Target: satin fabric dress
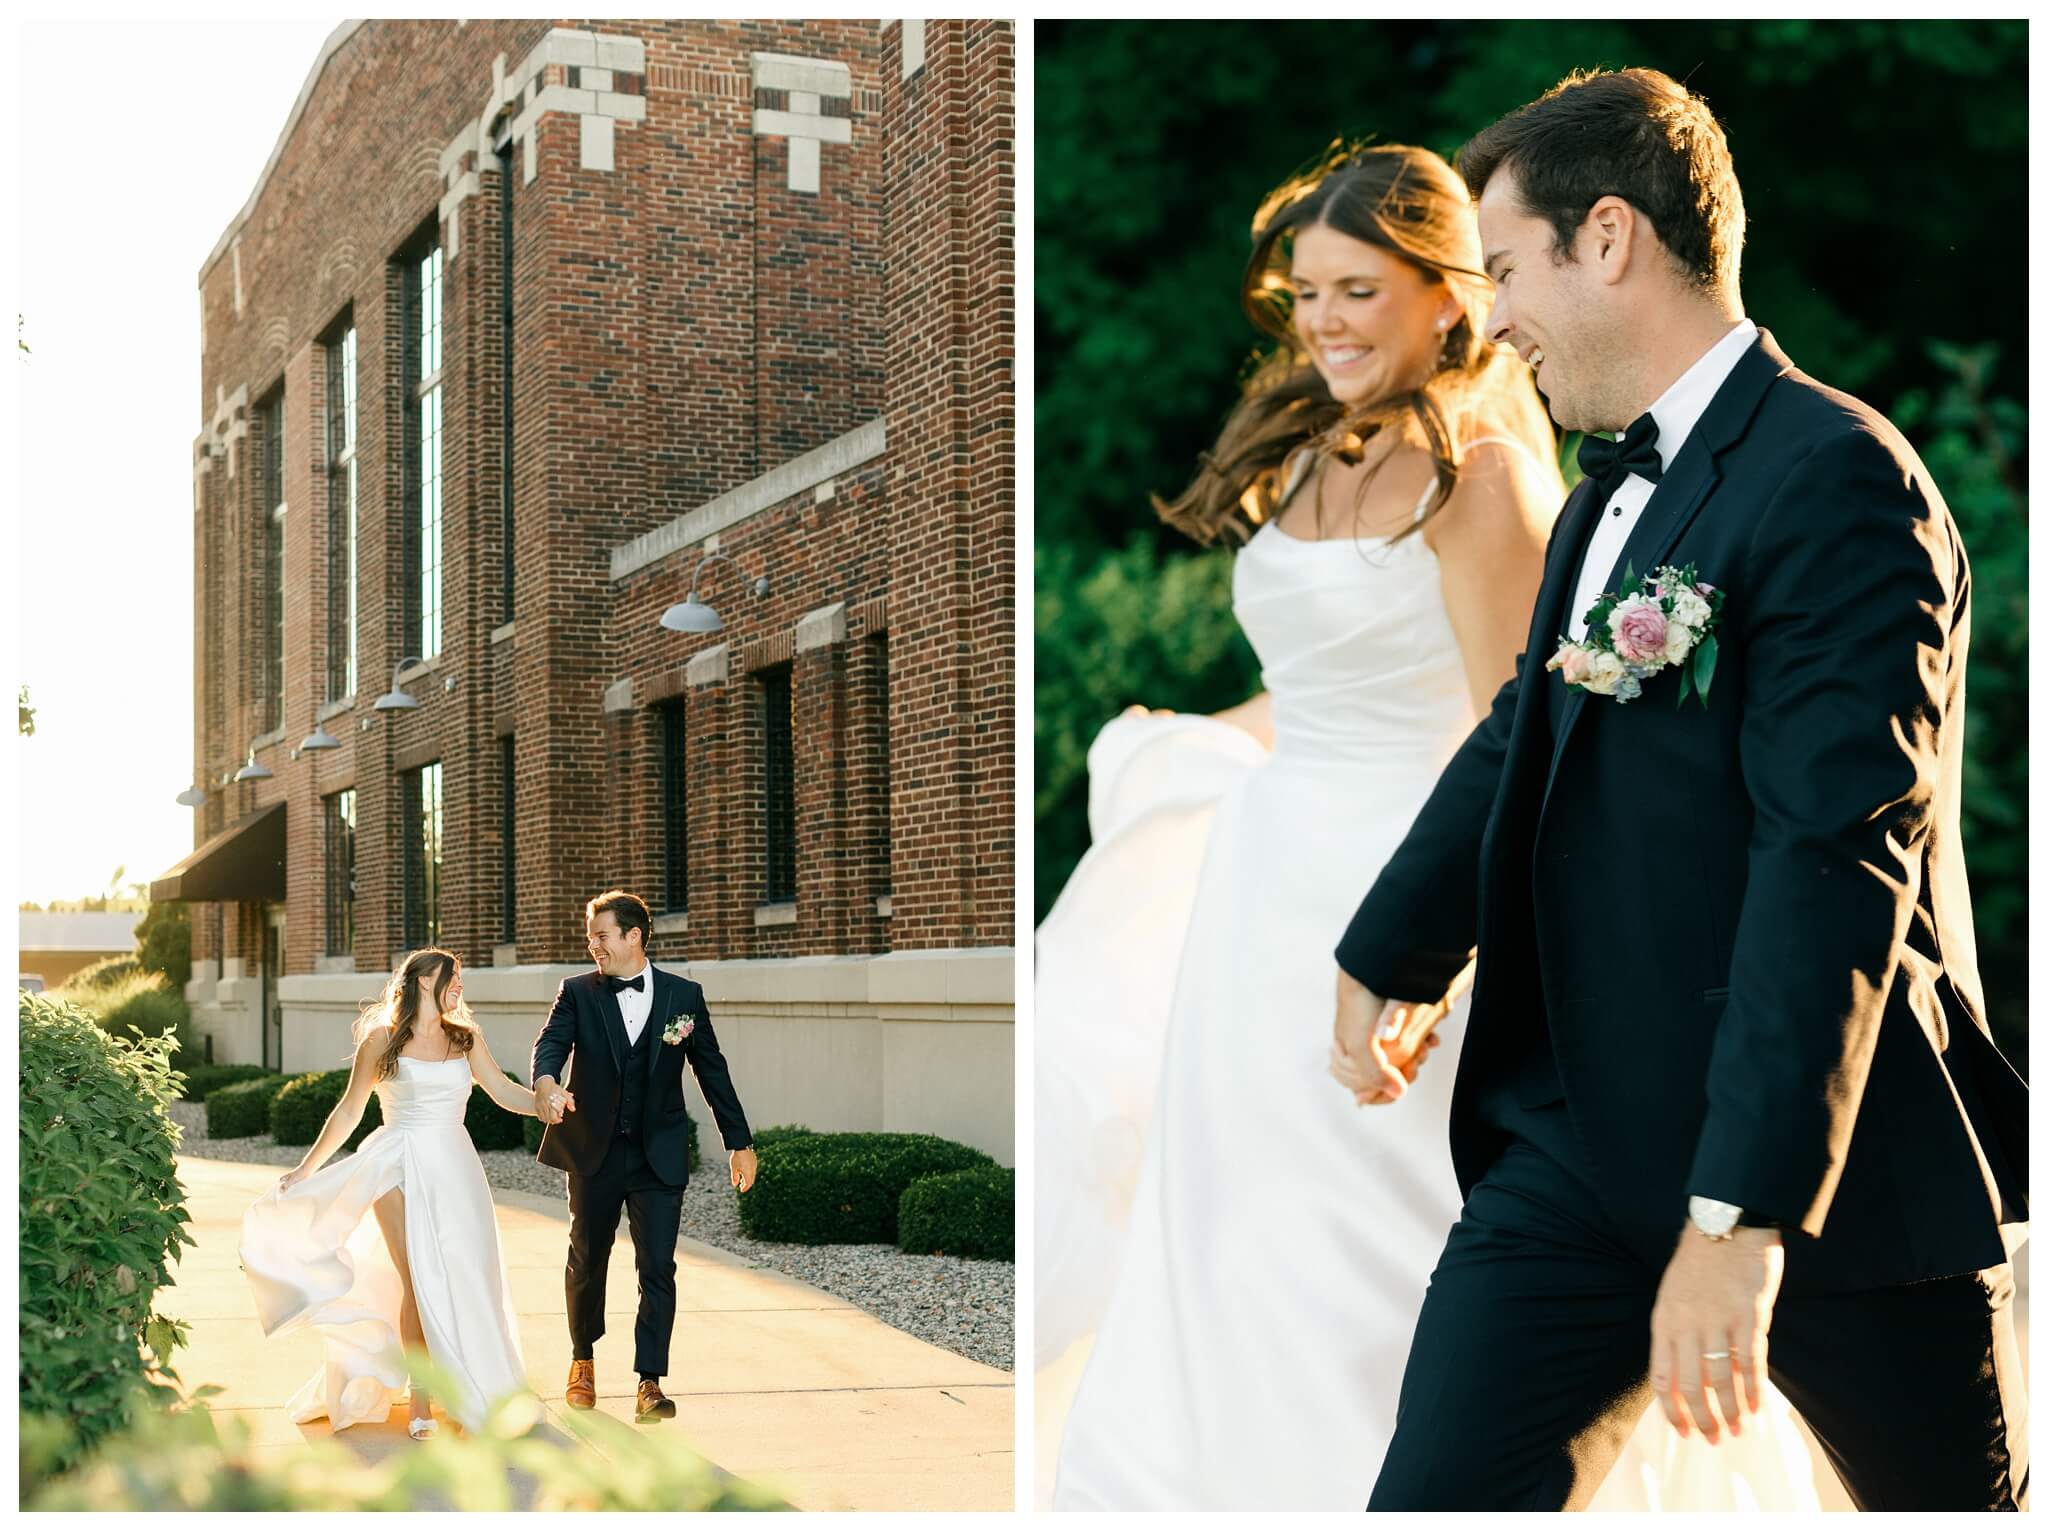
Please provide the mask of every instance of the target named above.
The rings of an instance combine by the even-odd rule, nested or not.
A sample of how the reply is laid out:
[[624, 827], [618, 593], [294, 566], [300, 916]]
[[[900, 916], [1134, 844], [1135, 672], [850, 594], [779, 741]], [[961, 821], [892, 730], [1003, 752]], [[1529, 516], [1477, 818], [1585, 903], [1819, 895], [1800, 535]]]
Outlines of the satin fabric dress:
[[[1036, 951], [1037, 1366], [1049, 1369], [1093, 1340], [1065, 1422], [1040, 1412], [1039, 1453], [1058, 1452], [1052, 1506], [1062, 1509], [1363, 1509], [1389, 1442], [1411, 1335], [1432, 1268], [1461, 1205], [1448, 1151], [1448, 1108], [1466, 1014], [1462, 1002], [1439, 1026], [1440, 1044], [1399, 1104], [1360, 1109], [1328, 1075], [1337, 938], [1475, 720], [1434, 554], [1423, 538], [1300, 540], [1266, 524], [1238, 555], [1233, 610], [1260, 659], [1272, 706], [1274, 749], [1211, 718], [1128, 714], [1105, 726], [1089, 752], [1092, 845], [1038, 932]], [[1767, 1427], [1719, 1448], [1679, 1440], [1653, 1409], [1609, 1479], [1595, 1508], [1814, 1507], [1809, 1461], [1783, 1399], [1773, 1393]]]
[[395, 1187], [403, 1192], [406, 1252], [428, 1355], [459, 1389], [456, 1397], [436, 1399], [467, 1428], [475, 1429], [498, 1398], [527, 1386], [512, 1297], [489, 1186], [463, 1122], [473, 1081], [467, 1057], [428, 1061], [400, 1056], [395, 1074], [376, 1086], [385, 1122], [357, 1148], [286, 1191], [271, 1190], [245, 1213], [240, 1254], [265, 1334], [277, 1337], [310, 1326], [322, 1337], [325, 1360], [286, 1405], [295, 1423], [326, 1416], [336, 1431], [383, 1418], [407, 1381], [399, 1330], [401, 1283], [374, 1211], [374, 1202]]

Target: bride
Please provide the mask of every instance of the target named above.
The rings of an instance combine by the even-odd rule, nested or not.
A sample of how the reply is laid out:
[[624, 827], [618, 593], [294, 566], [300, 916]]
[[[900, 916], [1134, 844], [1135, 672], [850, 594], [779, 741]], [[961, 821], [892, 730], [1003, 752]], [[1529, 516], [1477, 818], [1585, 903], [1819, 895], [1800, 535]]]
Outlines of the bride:
[[[1091, 846], [1037, 936], [1037, 1357], [1041, 1396], [1055, 1400], [1087, 1356], [1061, 1435], [1041, 1412], [1040, 1459], [1059, 1441], [1055, 1509], [1364, 1508], [1391, 1434], [1408, 1345], [1431, 1270], [1460, 1206], [1446, 1136], [1463, 1005], [1404, 1066], [1410, 1117], [1359, 1109], [1328, 1077], [1330, 954], [1357, 900], [1514, 664], [1535, 598], [1548, 530], [1563, 495], [1549, 422], [1526, 366], [1479, 332], [1491, 300], [1468, 196], [1448, 164], [1428, 150], [1386, 145], [1336, 154], [1276, 191], [1258, 211], [1241, 302], [1278, 348], [1251, 381], [1192, 486], [1160, 514], [1201, 543], [1237, 543], [1233, 609], [1261, 662], [1268, 691], [1217, 719], [1131, 711], [1103, 728], [1089, 751]], [[1781, 1397], [1753, 1427], [1718, 1449], [1680, 1438], [1651, 1410], [1595, 1508], [1814, 1506], [1810, 1466]]]
[[[406, 1381], [402, 1347], [423, 1350], [460, 1393], [443, 1404], [466, 1429], [475, 1429], [498, 1398], [527, 1384], [490, 1190], [463, 1121], [473, 1081], [508, 1111], [534, 1116], [534, 1093], [508, 1079], [464, 1006], [459, 959], [445, 950], [411, 953], [356, 1022], [354, 1064], [346, 1090], [304, 1158], [246, 1212], [240, 1253], [266, 1336], [313, 1326], [325, 1342], [326, 1361], [286, 1405], [294, 1423], [327, 1416], [335, 1430], [386, 1419], [394, 1391]], [[341, 1162], [321, 1168], [358, 1125], [373, 1087], [379, 1095], [384, 1123]], [[423, 1440], [436, 1427], [425, 1391], [411, 1387], [408, 1434]]]

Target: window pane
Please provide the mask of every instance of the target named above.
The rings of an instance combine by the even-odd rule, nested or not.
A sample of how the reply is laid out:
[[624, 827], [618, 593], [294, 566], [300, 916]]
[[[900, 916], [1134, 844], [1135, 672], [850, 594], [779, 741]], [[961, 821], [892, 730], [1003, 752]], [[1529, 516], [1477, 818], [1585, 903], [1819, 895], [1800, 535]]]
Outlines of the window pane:
[[441, 424], [441, 389], [437, 386], [424, 396], [420, 405], [420, 445], [421, 489], [419, 523], [420, 611], [419, 654], [422, 659], [435, 657], [441, 650], [440, 564], [441, 522], [440, 430]]
[[766, 901], [783, 902], [795, 899], [795, 816], [790, 667], [780, 666], [761, 673], [764, 725], [766, 851]]

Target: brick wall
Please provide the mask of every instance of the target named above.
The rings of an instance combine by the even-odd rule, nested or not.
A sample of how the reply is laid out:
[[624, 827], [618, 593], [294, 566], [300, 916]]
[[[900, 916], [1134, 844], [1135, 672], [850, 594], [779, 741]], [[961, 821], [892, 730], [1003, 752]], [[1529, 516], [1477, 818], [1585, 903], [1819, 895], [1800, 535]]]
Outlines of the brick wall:
[[[439, 758], [447, 807], [441, 940], [481, 964], [501, 939], [500, 739], [515, 741], [518, 963], [578, 960], [584, 898], [618, 881], [662, 903], [661, 700], [685, 698], [690, 883], [687, 929], [659, 937], [657, 955], [724, 959], [1010, 944], [1014, 906], [1013, 28], [1005, 22], [926, 22], [926, 65], [903, 80], [899, 22], [364, 22], [328, 58], [250, 211], [202, 271], [201, 471], [195, 475], [195, 777], [216, 799], [194, 833], [276, 801], [288, 803], [288, 973], [335, 954], [381, 971], [404, 940], [400, 773]], [[408, 490], [402, 255], [434, 228], [442, 242], [442, 654], [406, 681], [417, 711], [374, 713], [398, 656], [417, 652], [402, 600]], [[358, 679], [353, 707], [326, 722], [342, 747], [291, 758], [327, 698], [326, 338], [344, 311], [357, 327]], [[246, 435], [250, 411], [282, 381], [286, 424], [286, 717], [283, 738], [258, 753], [274, 778], [222, 789], [262, 723], [261, 465]], [[766, 909], [759, 670], [786, 662], [792, 674], [798, 841], [795, 917]], [[879, 421], [887, 446], [613, 578], [620, 549]], [[327, 954], [322, 799], [345, 786], [358, 793], [356, 950]], [[512, 547], [504, 546], [504, 174], [484, 114], [498, 101], [522, 131], [511, 147]], [[725, 616], [725, 632], [682, 636], [657, 625], [712, 548], [772, 582], [758, 598], [729, 564], [711, 564], [701, 594]], [[200, 957], [260, 953], [255, 910], [194, 921]], [[499, 92], [504, 76], [536, 60], [529, 90]], [[209, 623], [225, 637], [218, 676], [205, 663]]]

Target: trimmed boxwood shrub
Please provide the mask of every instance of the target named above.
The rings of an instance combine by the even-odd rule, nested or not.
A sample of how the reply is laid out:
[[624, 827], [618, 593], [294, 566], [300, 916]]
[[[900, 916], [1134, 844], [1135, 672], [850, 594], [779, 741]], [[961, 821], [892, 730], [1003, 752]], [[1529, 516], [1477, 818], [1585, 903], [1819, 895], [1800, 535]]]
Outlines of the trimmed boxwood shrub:
[[269, 1131], [269, 1110], [273, 1099], [295, 1076], [264, 1074], [259, 1077], [213, 1089], [205, 1099], [208, 1138], [219, 1139], [259, 1136]]
[[895, 1243], [898, 1235], [898, 1207], [903, 1191], [916, 1179], [994, 1163], [987, 1153], [927, 1134], [873, 1133], [806, 1133], [773, 1140], [759, 1152], [760, 1174], [755, 1186], [737, 1201], [742, 1231], [758, 1240], [807, 1244], [844, 1243]]
[[178, 1097], [186, 1102], [203, 1102], [215, 1091], [230, 1085], [268, 1076], [269, 1072], [257, 1064], [198, 1064], [181, 1071], [184, 1081]]
[[23, 992], [18, 1000], [19, 1393], [23, 1433], [56, 1436], [55, 1467], [67, 1466], [121, 1424], [152, 1363], [163, 1365], [182, 1336], [179, 1325], [152, 1313], [153, 1298], [181, 1244], [191, 1244], [183, 1191], [174, 1172], [175, 1131], [166, 1108], [171, 1098], [170, 1043], [156, 1037], [133, 1044], [107, 1035], [87, 1010]]
[[903, 1192], [899, 1202], [897, 1247], [908, 1254], [950, 1254], [973, 1259], [1014, 1260], [1015, 1172], [1011, 1167], [983, 1166], [915, 1180]]
[[[538, 1153], [546, 1125], [534, 1116], [520, 1117], [523, 1128], [523, 1145], [529, 1153]], [[697, 1125], [694, 1117], [686, 1114], [688, 1126], [687, 1166], [690, 1173], [695, 1174], [700, 1162]]]
[[798, 1137], [808, 1137], [817, 1136], [813, 1129], [801, 1125], [787, 1124], [760, 1129], [753, 1134], [753, 1145], [757, 1151], [768, 1145]]
[[[480, 1085], [473, 1085], [471, 1097], [465, 1112], [465, 1126], [477, 1151], [516, 1149], [522, 1146], [524, 1138], [523, 1122], [538, 1120], [507, 1110], [491, 1099]], [[508, 1070], [504, 1070], [505, 1076], [521, 1086], [526, 1082]]]
[[[297, 1076], [272, 1098], [269, 1109], [269, 1126], [272, 1137], [282, 1146], [309, 1146], [315, 1142], [326, 1120], [345, 1093], [351, 1069], [343, 1068]], [[381, 1105], [374, 1091], [367, 1100], [361, 1121], [341, 1147], [351, 1151], [382, 1124]]]

